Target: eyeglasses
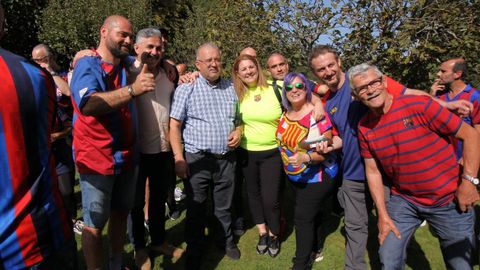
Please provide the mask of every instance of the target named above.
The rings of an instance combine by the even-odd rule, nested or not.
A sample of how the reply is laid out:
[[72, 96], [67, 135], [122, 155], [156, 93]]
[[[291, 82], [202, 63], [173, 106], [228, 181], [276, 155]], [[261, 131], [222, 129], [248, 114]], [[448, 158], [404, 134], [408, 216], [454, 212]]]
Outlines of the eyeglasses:
[[371, 87], [375, 89], [379, 87], [382, 83], [383, 81], [383, 77], [380, 77], [376, 79], [371, 81], [368, 83], [362, 86], [358, 87], [355, 88], [355, 92], [360, 96], [365, 94], [366, 92], [367, 94], [368, 89]]
[[287, 92], [291, 91], [295, 87], [296, 89], [303, 90], [305, 89], [305, 84], [301, 83], [296, 83], [294, 84], [286, 85], [285, 88]]
[[32, 58], [33, 61], [37, 63], [46, 63], [48, 60], [48, 56], [43, 56], [45, 57], [37, 58]]
[[198, 61], [205, 64], [209, 65], [213, 65], [211, 64], [215, 63], [218, 65], [221, 65], [222, 64], [221, 59], [217, 58], [209, 58], [211, 59], [202, 60], [198, 59], [197, 61]]

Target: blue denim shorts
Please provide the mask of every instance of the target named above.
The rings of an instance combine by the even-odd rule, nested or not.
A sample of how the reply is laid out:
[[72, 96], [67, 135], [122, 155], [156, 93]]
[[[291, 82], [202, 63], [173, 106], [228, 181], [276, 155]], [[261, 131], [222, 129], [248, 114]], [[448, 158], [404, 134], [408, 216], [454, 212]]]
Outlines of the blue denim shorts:
[[110, 216], [111, 210], [129, 212], [133, 207], [138, 170], [138, 166], [134, 168], [116, 175], [80, 174], [80, 184], [82, 196], [82, 201], [83, 217], [85, 225], [92, 228], [103, 229]]

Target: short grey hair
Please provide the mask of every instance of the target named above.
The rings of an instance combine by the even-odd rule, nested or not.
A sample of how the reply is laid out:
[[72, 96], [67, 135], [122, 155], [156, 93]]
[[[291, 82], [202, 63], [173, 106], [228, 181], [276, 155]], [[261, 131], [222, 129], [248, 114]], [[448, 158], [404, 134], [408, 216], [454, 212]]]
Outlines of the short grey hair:
[[146, 28], [142, 29], [137, 33], [135, 42], [137, 43], [141, 43], [143, 39], [146, 39], [152, 37], [159, 37], [161, 40], [162, 35], [160, 30], [156, 28], [150, 27], [151, 28]]
[[347, 76], [348, 77], [349, 85], [353, 92], [355, 88], [353, 84], [353, 78], [359, 75], [364, 74], [369, 70], [373, 70], [378, 77], [383, 77], [383, 73], [379, 70], [377, 66], [366, 63], [362, 63], [362, 64], [357, 65], [349, 69]]
[[218, 46], [211, 42], [206, 42], [208, 43], [205, 43], [199, 46], [196, 51], [196, 60], [200, 60], [199, 57], [199, 52], [201, 49], [208, 48], [215, 49], [219, 50], [219, 51], [221, 55], [221, 52], [219, 48]]

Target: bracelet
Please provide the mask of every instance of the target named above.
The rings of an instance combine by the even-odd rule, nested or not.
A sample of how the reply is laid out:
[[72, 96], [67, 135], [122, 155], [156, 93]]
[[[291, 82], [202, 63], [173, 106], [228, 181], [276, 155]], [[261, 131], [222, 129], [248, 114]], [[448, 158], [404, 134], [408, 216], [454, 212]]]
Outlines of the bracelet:
[[307, 165], [311, 165], [312, 163], [312, 158], [310, 154], [311, 153], [306, 152], [308, 153], [306, 153], [309, 158], [308, 162], [307, 160]]
[[128, 85], [127, 92], [128, 90], [129, 95], [133, 98], [135, 98], [136, 97], [135, 92], [132, 85]]

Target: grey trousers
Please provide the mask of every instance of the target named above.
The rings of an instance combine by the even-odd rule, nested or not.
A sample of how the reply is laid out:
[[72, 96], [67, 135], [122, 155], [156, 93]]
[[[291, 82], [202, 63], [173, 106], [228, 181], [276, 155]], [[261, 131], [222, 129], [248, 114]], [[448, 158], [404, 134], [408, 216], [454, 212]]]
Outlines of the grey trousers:
[[337, 195], [340, 204], [344, 209], [345, 214], [344, 218], [346, 234], [346, 246], [345, 269], [360, 269], [367, 269], [367, 265], [365, 260], [365, 256], [368, 237], [368, 224], [369, 212], [372, 208], [372, 201], [366, 181], [356, 181], [344, 179]]

